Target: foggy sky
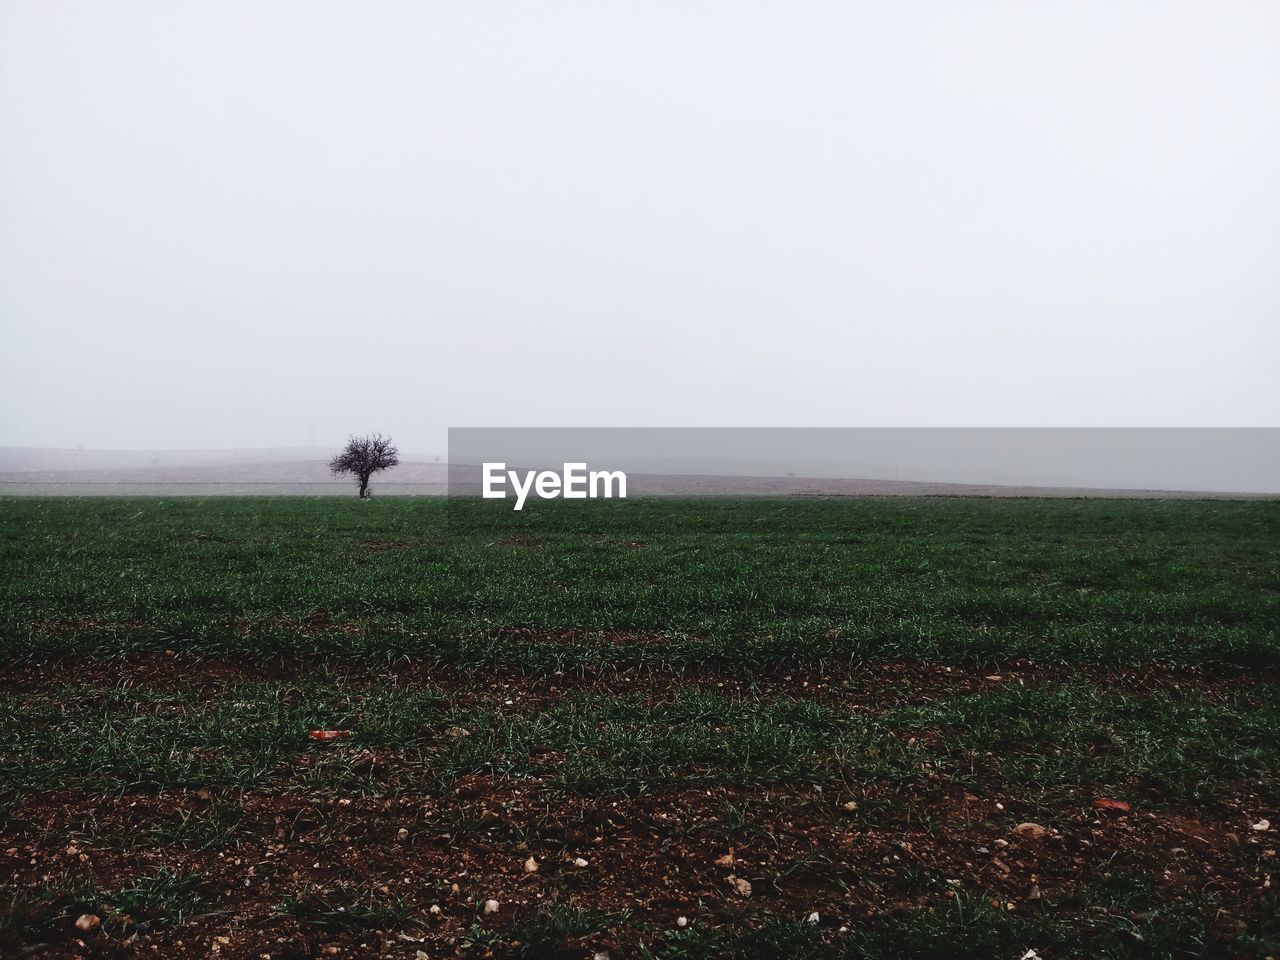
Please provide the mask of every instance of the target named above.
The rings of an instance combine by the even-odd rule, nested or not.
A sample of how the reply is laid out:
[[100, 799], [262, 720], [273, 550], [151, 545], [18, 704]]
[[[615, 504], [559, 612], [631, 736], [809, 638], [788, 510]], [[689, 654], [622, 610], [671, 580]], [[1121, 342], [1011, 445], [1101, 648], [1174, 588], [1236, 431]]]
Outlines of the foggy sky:
[[391, 433], [404, 449], [441, 450], [447, 426], [1278, 426], [1280, 415], [1280, 5], [1273, 2], [858, 3], [642, 2], [174, 2], [0, 1], [0, 445], [145, 448], [324, 445], [368, 428]]

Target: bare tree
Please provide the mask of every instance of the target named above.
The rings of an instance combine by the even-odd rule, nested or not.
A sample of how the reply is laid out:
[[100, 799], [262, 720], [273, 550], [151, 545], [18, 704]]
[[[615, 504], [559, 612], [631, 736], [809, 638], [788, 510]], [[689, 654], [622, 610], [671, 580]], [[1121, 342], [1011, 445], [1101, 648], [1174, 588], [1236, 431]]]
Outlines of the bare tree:
[[397, 449], [389, 438], [375, 432], [367, 436], [351, 436], [344, 449], [330, 461], [329, 467], [334, 475], [352, 474], [359, 481], [359, 497], [363, 499], [369, 496], [368, 490], [369, 480], [373, 473], [396, 466], [399, 462]]

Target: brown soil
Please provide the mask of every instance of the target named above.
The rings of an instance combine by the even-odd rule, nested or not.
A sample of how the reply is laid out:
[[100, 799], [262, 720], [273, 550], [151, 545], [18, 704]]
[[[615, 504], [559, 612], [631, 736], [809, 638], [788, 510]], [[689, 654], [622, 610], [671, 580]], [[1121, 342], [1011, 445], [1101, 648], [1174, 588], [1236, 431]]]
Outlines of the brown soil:
[[[516, 930], [543, 904], [574, 904], [596, 911], [631, 911], [625, 926], [569, 944], [558, 956], [584, 958], [606, 949], [613, 960], [638, 956], [636, 930], [672, 929], [681, 915], [695, 924], [733, 924], [749, 910], [796, 918], [818, 910], [823, 925], [854, 926], [923, 909], [945, 909], [957, 890], [987, 890], [995, 903], [1021, 916], [1067, 902], [1107, 871], [1121, 871], [1153, 881], [1162, 896], [1221, 894], [1223, 934], [1261, 899], [1276, 863], [1276, 835], [1250, 829], [1259, 817], [1280, 825], [1280, 807], [1255, 784], [1231, 784], [1225, 800], [1204, 808], [1101, 810], [1087, 799], [1066, 801], [1041, 820], [1050, 832], [1042, 840], [1023, 839], [1012, 828], [1035, 814], [1010, 789], [976, 769], [974, 784], [849, 784], [842, 788], [684, 788], [648, 795], [601, 798], [565, 796], [535, 778], [464, 777], [435, 794], [397, 788], [398, 756], [352, 753], [351, 763], [383, 785], [378, 798], [316, 796], [293, 774], [263, 789], [242, 792], [197, 790], [100, 796], [64, 791], [20, 799], [0, 831], [0, 881], [10, 895], [65, 877], [94, 880], [99, 890], [114, 890], [159, 867], [199, 872], [205, 906], [181, 926], [156, 926], [102, 909], [103, 927], [90, 934], [78, 932], [70, 915], [0, 930], [0, 957], [214, 957], [236, 960], [378, 955], [409, 958], [487, 955], [463, 945], [473, 924], [490, 931]], [[659, 699], [696, 684], [734, 694], [793, 695], [870, 711], [993, 686], [1077, 677], [1127, 690], [1192, 688], [1210, 696], [1247, 688], [1259, 679], [1173, 668], [1080, 672], [1018, 664], [998, 674], [896, 662], [858, 668], [793, 670], [761, 682], [718, 672], [612, 671], [534, 678], [512, 671], [481, 675], [415, 665], [345, 674], [351, 682], [437, 685], [463, 703], [513, 693], [519, 709], [540, 709], [577, 690], [637, 691]], [[124, 684], [169, 689], [214, 689], [233, 682], [298, 679], [315, 665], [259, 666], [157, 653], [107, 665], [83, 659], [0, 672], [0, 687], [19, 691], [68, 679], [106, 689]], [[316, 912], [334, 906], [331, 888], [350, 884], [386, 901], [402, 896], [412, 907], [410, 921], [346, 932], [317, 923]], [[146, 842], [147, 830], [206, 812], [215, 803], [238, 809], [240, 821], [229, 839], [204, 849]], [[301, 892], [301, 919], [275, 909]], [[491, 898], [500, 904], [497, 914], [484, 915], [479, 906]], [[731, 887], [730, 877], [750, 883], [749, 897]], [[294, 770], [304, 772], [311, 755], [299, 755]]]
[[[1280, 676], [1265, 672], [1212, 671], [1202, 668], [1147, 665], [1131, 668], [1065, 668], [1022, 662], [1011, 664], [998, 672], [909, 662], [887, 662], [870, 665], [790, 668], [776, 675], [744, 675], [727, 670], [612, 666], [548, 675], [530, 675], [516, 669], [461, 670], [454, 666], [405, 662], [374, 669], [339, 661], [324, 664], [328, 676], [349, 684], [430, 685], [454, 696], [460, 705], [501, 692], [518, 693], [518, 703], [527, 708], [543, 707], [569, 694], [587, 690], [609, 693], [641, 692], [658, 701], [685, 690], [706, 689], [730, 695], [791, 696], [858, 709], [878, 710], [902, 704], [930, 702], [1010, 684], [1085, 682], [1127, 693], [1192, 691], [1209, 699], [1280, 683]], [[289, 682], [314, 672], [320, 664], [293, 660], [260, 662], [194, 657], [167, 651], [108, 661], [90, 657], [72, 657], [50, 664], [30, 664], [0, 670], [0, 690], [24, 690], [61, 681], [96, 687], [140, 686], [169, 690], [199, 690], [241, 682]], [[663, 642], [662, 634], [637, 632], [586, 633], [571, 631], [544, 633], [515, 629], [502, 632], [516, 642], [540, 641], [573, 644], [615, 645]], [[325, 617], [321, 613], [305, 622], [314, 626]]]
[[[1227, 892], [1243, 909], [1261, 895], [1260, 867], [1275, 851], [1259, 842], [1242, 811], [1230, 810], [1207, 822], [1203, 812], [1142, 812], [1098, 816], [1095, 811], [1063, 810], [1042, 840], [1023, 839], [1010, 829], [1019, 820], [1016, 801], [949, 789], [929, 798], [810, 790], [688, 790], [616, 800], [564, 798], [530, 781], [465, 777], [443, 795], [343, 801], [272, 792], [235, 795], [245, 815], [232, 843], [200, 851], [129, 846], [127, 840], [183, 811], [196, 813], [219, 799], [206, 792], [100, 798], [64, 793], [21, 803], [0, 853], [5, 881], [23, 888], [62, 874], [94, 878], [100, 890], [118, 886], [159, 866], [197, 870], [208, 878], [201, 887], [217, 908], [183, 926], [141, 930], [132, 919], [104, 913], [106, 924], [92, 936], [79, 935], [68, 921], [10, 938], [11, 949], [23, 944], [32, 956], [139, 956], [304, 957], [381, 952], [410, 957], [425, 946], [428, 956], [452, 956], [472, 923], [503, 930], [544, 903], [579, 903], [601, 911], [632, 911], [631, 924], [672, 928], [680, 915], [702, 924], [728, 921], [745, 907], [794, 917], [817, 910], [825, 923], [852, 925], [946, 902], [954, 886], [985, 889], [1008, 910], [1033, 912], [1086, 887], [1102, 866], [1153, 878], [1168, 892]], [[376, 933], [328, 931], [273, 912], [271, 907], [310, 885], [325, 888], [341, 882], [412, 901], [421, 920]], [[617, 958], [636, 955], [616, 934], [599, 936], [568, 955], [608, 948]], [[881, 813], [872, 829], [848, 803], [876, 803]], [[925, 825], [909, 816], [924, 798], [933, 814]], [[746, 812], [741, 823], [725, 828], [727, 804]], [[476, 906], [492, 898], [500, 903], [499, 913], [485, 918]], [[730, 888], [730, 876], [750, 882], [749, 898]], [[529, 856], [539, 864], [535, 874], [523, 868]]]

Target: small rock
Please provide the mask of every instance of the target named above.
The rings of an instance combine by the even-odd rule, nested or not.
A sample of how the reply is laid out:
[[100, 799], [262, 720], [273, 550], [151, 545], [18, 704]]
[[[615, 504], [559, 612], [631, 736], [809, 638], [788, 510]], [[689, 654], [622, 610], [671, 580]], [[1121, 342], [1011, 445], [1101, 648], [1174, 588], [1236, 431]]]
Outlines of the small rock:
[[589, 861], [581, 857], [577, 857], [573, 862], [573, 865], [578, 868], [584, 868], [589, 865]]
[[746, 898], [751, 896], [752, 892], [752, 886], [750, 882], [744, 879], [731, 875], [728, 878], [728, 883], [730, 887], [736, 895]]
[[1251, 825], [1252, 830], [1259, 832], [1263, 832], [1268, 831], [1271, 827], [1270, 821], [1266, 819], [1261, 819]]
[[1018, 836], [1025, 839], [1036, 840], [1042, 839], [1048, 835], [1049, 831], [1046, 827], [1034, 822], [1025, 822], [1019, 824], [1013, 828], [1013, 832]]
[[1128, 802], [1105, 797], [1099, 797], [1094, 800], [1095, 807], [1102, 810], [1112, 810], [1120, 812], [1130, 812], [1131, 806]]
[[397, 832], [397, 839], [402, 842], [408, 839], [409, 835], [409, 831], [405, 828], [400, 828]]
[[848, 812], [852, 812], [857, 810], [858, 804], [854, 801], [848, 801], [842, 805], [842, 809]]
[[433, 915], [437, 915], [437, 916], [441, 914], [441, 909], [438, 904], [434, 904], [430, 907], [429, 912]]
[[820, 920], [820, 916], [818, 911], [813, 911], [807, 916], [806, 921], [810, 924], [818, 924]]
[[528, 874], [536, 873], [540, 868], [538, 863], [534, 857], [530, 856], [524, 863], [523, 866], [524, 872]]
[[447, 729], [445, 733], [448, 737], [456, 739], [471, 736], [471, 732], [465, 728], [461, 727], [455, 726]]
[[309, 734], [310, 739], [320, 742], [327, 742], [347, 739], [351, 737], [351, 731], [347, 730], [312, 730]]
[[495, 914], [499, 912], [500, 906], [499, 902], [490, 898], [483, 904], [483, 914]]
[[687, 917], [681, 916], [677, 918], [676, 924], [678, 928], [683, 928], [687, 927], [689, 922]]
[[82, 932], [90, 933], [98, 929], [101, 924], [101, 919], [97, 915], [91, 914], [84, 914], [79, 916], [75, 922], [76, 929]]

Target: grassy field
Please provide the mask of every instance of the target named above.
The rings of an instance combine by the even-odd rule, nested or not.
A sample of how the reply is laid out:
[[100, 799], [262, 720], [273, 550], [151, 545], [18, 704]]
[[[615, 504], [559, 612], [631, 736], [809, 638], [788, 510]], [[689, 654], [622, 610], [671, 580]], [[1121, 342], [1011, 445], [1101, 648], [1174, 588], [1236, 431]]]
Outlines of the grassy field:
[[[1280, 810], [1280, 506], [1277, 502], [916, 499], [660, 500], [548, 505], [501, 518], [434, 499], [15, 499], [0, 500], [0, 955], [297, 958], [329, 955], [666, 958], [1077, 957], [1264, 957], [1280, 951], [1277, 849]], [[313, 729], [350, 732], [331, 743], [310, 739]], [[82, 913], [102, 920], [92, 933], [73, 926]]]

